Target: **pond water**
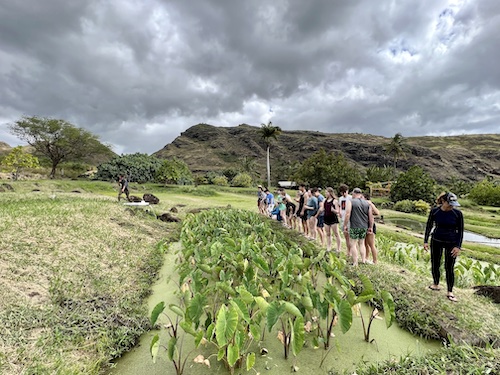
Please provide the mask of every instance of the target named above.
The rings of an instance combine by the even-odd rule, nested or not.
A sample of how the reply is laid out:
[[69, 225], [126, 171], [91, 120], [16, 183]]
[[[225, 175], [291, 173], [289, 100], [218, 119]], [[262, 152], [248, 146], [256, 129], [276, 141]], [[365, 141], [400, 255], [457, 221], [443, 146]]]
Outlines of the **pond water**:
[[[424, 235], [426, 224], [418, 221], [406, 218], [393, 218], [391, 219], [385, 219], [386, 223], [395, 225], [402, 228], [417, 232]], [[500, 247], [500, 239], [494, 238], [489, 238], [480, 234], [475, 233], [467, 231], [464, 231], [464, 235], [463, 240], [465, 241], [483, 244], [491, 246]]]
[[[363, 335], [363, 331], [360, 317], [354, 317], [352, 327], [346, 334], [342, 334], [339, 329], [334, 332], [336, 336], [332, 341], [332, 350], [326, 357], [323, 366], [319, 369], [319, 364], [326, 352], [322, 349], [305, 348], [299, 354], [295, 363], [293, 358], [285, 360], [283, 356], [283, 348], [277, 337], [276, 330], [270, 333], [266, 330], [264, 342], [260, 345], [268, 349], [269, 353], [265, 356], [257, 355], [255, 369], [262, 374], [289, 374], [293, 364], [299, 367], [299, 373], [308, 374], [312, 373], [327, 374], [329, 370], [352, 370], [360, 361], [372, 362], [383, 361], [387, 359], [398, 359], [406, 354], [419, 355], [439, 349], [441, 345], [438, 341], [425, 340], [412, 335], [395, 324], [387, 330], [384, 320], [374, 320], [369, 337], [375, 339], [374, 343], [365, 343]], [[149, 350], [151, 340], [157, 332], [150, 331], [144, 334], [135, 348], [117, 360], [108, 375], [129, 375], [144, 374], [153, 375], [160, 374], [164, 375], [175, 374], [173, 364], [169, 361], [165, 352], [161, 350], [156, 363], [152, 362]], [[152, 288], [153, 292], [148, 301], [148, 307], [150, 312], [158, 302], [165, 301], [166, 305], [177, 302], [174, 293], [176, 289], [175, 258], [174, 249], [170, 248], [165, 257], [165, 262], [161, 270], [159, 279]], [[229, 374], [222, 363], [217, 361], [215, 356], [210, 358], [211, 365], [210, 369], [200, 364], [193, 363], [193, 358], [200, 353], [207, 357], [214, 352], [201, 347], [190, 354], [183, 374]], [[185, 337], [183, 353], [189, 353], [193, 348], [193, 339], [190, 335]], [[364, 306], [361, 310], [366, 321], [371, 311], [368, 306]], [[163, 344], [167, 343], [168, 338], [164, 330], [159, 333]], [[256, 344], [254, 348], [256, 353], [260, 353], [260, 348]], [[246, 373], [246, 369], [235, 373]]]

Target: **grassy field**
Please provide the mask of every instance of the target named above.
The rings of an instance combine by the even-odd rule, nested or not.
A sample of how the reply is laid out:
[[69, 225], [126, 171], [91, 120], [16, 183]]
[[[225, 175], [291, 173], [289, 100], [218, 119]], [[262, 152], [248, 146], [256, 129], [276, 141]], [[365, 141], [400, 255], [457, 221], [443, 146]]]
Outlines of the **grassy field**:
[[[128, 209], [116, 201], [117, 185], [110, 182], [64, 181], [27, 181], [9, 182], [13, 189], [0, 194], [0, 374], [100, 374], [112, 359], [133, 346], [140, 334], [149, 328], [148, 317], [144, 302], [163, 260], [163, 252], [168, 250], [168, 243], [178, 239], [179, 223], [163, 223], [145, 211]], [[208, 207], [233, 207], [255, 210], [255, 189], [240, 189], [200, 187], [167, 187], [151, 184], [141, 185], [131, 184], [131, 194], [141, 196], [145, 193], [152, 193], [160, 198], [160, 204], [152, 208], [157, 215], [168, 212], [175, 206], [178, 212], [173, 214], [181, 218], [192, 210]], [[498, 318], [498, 308], [470, 294], [466, 296], [475, 302], [469, 307], [460, 307], [460, 317], [469, 316], [470, 323], [460, 329], [471, 330], [486, 321], [498, 333], [499, 327], [481, 314]], [[492, 212], [471, 211], [470, 218], [474, 225], [496, 229], [497, 225], [490, 225]], [[397, 232], [389, 228], [381, 228], [381, 233], [413, 241], [421, 241], [403, 232]], [[407, 286], [414, 295], [421, 291], [424, 280], [411, 284], [411, 272]], [[486, 247], [472, 250], [498, 260], [498, 254]], [[434, 300], [415, 299], [419, 309], [424, 311]], [[388, 284], [392, 279], [373, 274]], [[412, 312], [415, 306], [410, 303], [408, 307]], [[397, 274], [402, 270], [392, 270]]]

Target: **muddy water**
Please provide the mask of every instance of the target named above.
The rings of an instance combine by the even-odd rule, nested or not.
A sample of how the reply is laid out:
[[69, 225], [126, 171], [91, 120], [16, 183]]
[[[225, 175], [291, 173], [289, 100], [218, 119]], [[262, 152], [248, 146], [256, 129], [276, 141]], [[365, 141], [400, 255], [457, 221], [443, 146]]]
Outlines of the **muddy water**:
[[[397, 359], [407, 354], [420, 355], [437, 350], [440, 346], [439, 342], [424, 340], [413, 336], [395, 324], [391, 328], [386, 329], [384, 320], [375, 320], [372, 324], [370, 337], [376, 340], [371, 344], [364, 341], [363, 331], [360, 317], [354, 317], [351, 329], [344, 335], [339, 330], [335, 331], [335, 337], [330, 341], [333, 348], [328, 354], [321, 368], [318, 367], [325, 354], [324, 349], [316, 349], [309, 347], [304, 348], [295, 361], [292, 357], [284, 361], [283, 354], [283, 347], [276, 337], [276, 332], [266, 332], [264, 341], [260, 346], [266, 348], [270, 352], [265, 356], [257, 355], [255, 369], [262, 374], [289, 374], [291, 366], [295, 363], [299, 368], [299, 373], [306, 374], [327, 374], [329, 370], [352, 370], [360, 361], [371, 362], [382, 361], [388, 359]], [[161, 351], [156, 363], [152, 362], [149, 352], [149, 346], [152, 338], [157, 332], [148, 332], [141, 337], [138, 346], [116, 361], [115, 368], [108, 373], [114, 375], [135, 375], [139, 374], [150, 375], [166, 375], [175, 374], [173, 364], [168, 361], [165, 351]], [[175, 257], [174, 252], [175, 248], [171, 248], [166, 256], [164, 265], [161, 270], [159, 279], [153, 287], [153, 292], [148, 301], [149, 312], [158, 303], [164, 300], [166, 304], [176, 303], [175, 290]], [[207, 357], [212, 353], [207, 347], [192, 352], [189, 356], [184, 373], [197, 375], [208, 374], [229, 374], [221, 362], [217, 362], [215, 355], [210, 358], [211, 365], [210, 369], [200, 364], [193, 363], [193, 358], [200, 353]], [[192, 336], [186, 336], [184, 347], [184, 353], [188, 353], [193, 347], [193, 340]], [[371, 311], [368, 307], [364, 305], [362, 312], [366, 322]], [[254, 350], [259, 353], [259, 345], [255, 344]], [[165, 334], [162, 338], [164, 344], [168, 341]], [[235, 372], [245, 374], [245, 370]], [[169, 281], [171, 274], [174, 279]]]

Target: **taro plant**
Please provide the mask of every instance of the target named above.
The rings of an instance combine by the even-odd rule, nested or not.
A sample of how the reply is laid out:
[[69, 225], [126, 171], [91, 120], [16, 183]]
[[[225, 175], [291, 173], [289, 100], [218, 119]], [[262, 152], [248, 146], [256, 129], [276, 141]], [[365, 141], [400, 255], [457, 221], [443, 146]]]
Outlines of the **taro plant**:
[[[169, 305], [170, 311], [174, 313], [175, 317], [174, 319], [168, 314], [164, 313], [166, 307], [163, 301], [156, 305], [151, 314], [151, 325], [154, 326], [162, 313], [166, 316], [169, 322], [165, 327], [170, 338], [165, 348], [167, 352], [168, 358], [173, 364], [177, 375], [183, 374], [189, 353], [183, 357], [183, 347], [184, 335], [180, 335], [180, 326], [183, 321], [184, 311], [178, 306], [174, 304]], [[153, 338], [150, 345], [150, 352], [155, 363], [156, 361], [161, 344], [159, 335], [157, 333]]]
[[278, 338], [283, 345], [285, 359], [288, 359], [291, 350], [293, 355], [297, 356], [304, 346], [305, 338], [304, 318], [301, 312], [295, 304], [287, 301], [274, 301], [267, 305], [266, 314], [266, 320], [269, 333], [279, 320], [280, 326], [278, 332]]
[[[368, 277], [361, 274], [359, 276], [363, 286], [362, 292], [356, 297], [353, 291], [348, 291], [347, 296], [352, 306], [356, 306], [361, 318], [364, 335], [364, 341], [372, 343], [374, 339], [370, 340], [370, 332], [373, 321], [379, 316], [379, 306], [374, 300], [382, 301], [386, 325], [388, 329], [395, 320], [395, 305], [392, 296], [389, 292], [383, 290], [381, 291], [376, 291]], [[367, 326], [360, 308], [360, 303], [371, 302], [372, 309]]]
[[311, 327], [316, 334], [313, 340], [314, 347], [316, 347], [322, 344], [325, 350], [330, 349], [330, 342], [334, 326], [339, 322], [342, 332], [345, 333], [351, 328], [352, 322], [352, 312], [351, 305], [347, 298], [345, 291], [350, 289], [351, 286], [349, 280], [327, 262], [323, 262], [323, 269], [332, 282], [327, 282], [324, 286], [322, 294], [310, 286], [308, 287], [309, 299], [305, 296], [304, 301], [310, 301], [312, 314], [311, 318], [315, 324]]

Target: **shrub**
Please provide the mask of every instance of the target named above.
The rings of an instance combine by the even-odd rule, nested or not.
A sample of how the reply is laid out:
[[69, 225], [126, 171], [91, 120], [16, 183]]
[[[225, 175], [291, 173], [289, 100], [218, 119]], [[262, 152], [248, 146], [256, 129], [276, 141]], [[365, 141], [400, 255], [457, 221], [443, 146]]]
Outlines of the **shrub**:
[[477, 204], [483, 205], [487, 205], [491, 206], [500, 207], [500, 184], [485, 179], [483, 181], [476, 183], [470, 192], [468, 198]]
[[124, 174], [129, 180], [129, 182], [137, 182], [141, 183], [154, 181], [158, 170], [159, 170], [162, 165], [163, 161], [157, 157], [139, 153], [117, 156], [108, 162], [99, 164], [96, 179], [106, 181], [113, 180], [117, 180], [120, 174]]
[[412, 166], [408, 171], [399, 175], [396, 182], [391, 189], [391, 200], [397, 201], [406, 200], [423, 200], [430, 203], [434, 202], [435, 198], [434, 193], [436, 183], [420, 166]]
[[179, 185], [191, 185], [193, 182], [193, 177], [191, 172], [189, 168], [185, 162], [179, 159], [174, 158], [171, 160], [165, 160], [157, 171], [156, 176], [157, 181], [164, 183], [175, 183]]
[[231, 185], [235, 187], [250, 187], [252, 184], [252, 178], [249, 174], [245, 173], [238, 173], [232, 180]]
[[420, 214], [424, 215], [427, 214], [430, 209], [430, 204], [422, 200], [412, 202], [414, 203], [414, 212]]
[[423, 215], [427, 214], [430, 208], [430, 205], [426, 202], [422, 200], [415, 201], [407, 200], [403, 200], [394, 204], [393, 209], [397, 211], [408, 213], [415, 213]]
[[219, 186], [227, 186], [229, 185], [228, 180], [226, 176], [221, 175], [213, 178], [212, 181], [213, 184]]
[[394, 210], [407, 213], [411, 213], [414, 212], [414, 205], [413, 201], [407, 200], [403, 200], [396, 202], [393, 207]]

